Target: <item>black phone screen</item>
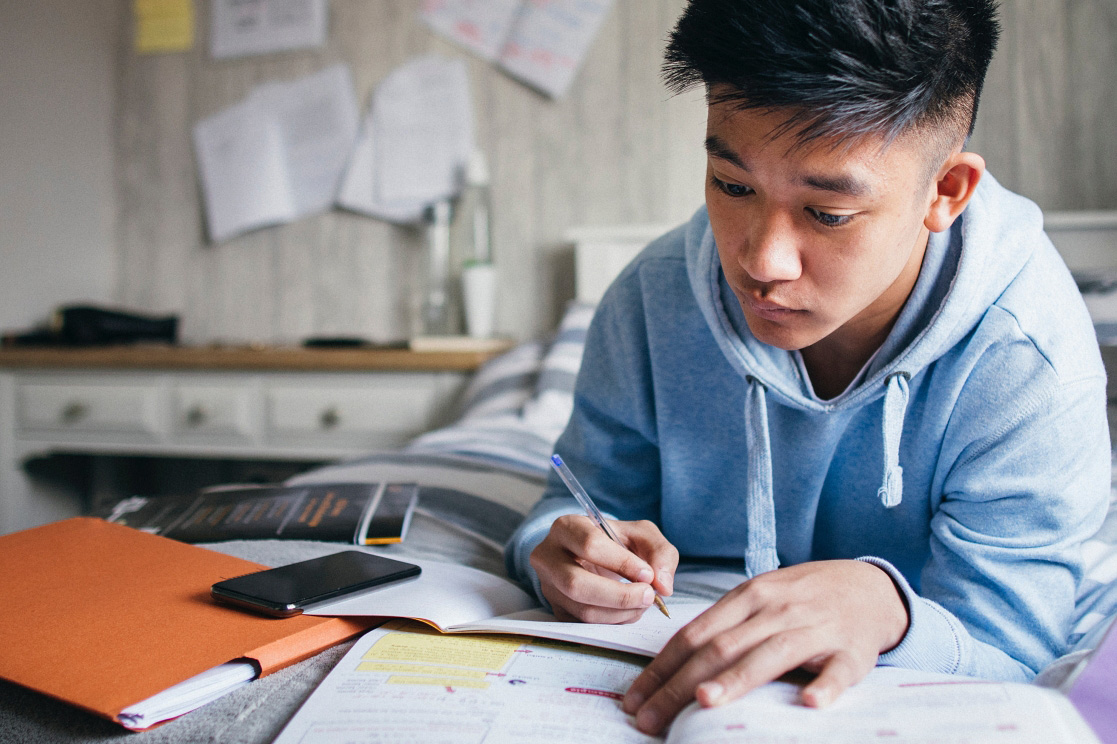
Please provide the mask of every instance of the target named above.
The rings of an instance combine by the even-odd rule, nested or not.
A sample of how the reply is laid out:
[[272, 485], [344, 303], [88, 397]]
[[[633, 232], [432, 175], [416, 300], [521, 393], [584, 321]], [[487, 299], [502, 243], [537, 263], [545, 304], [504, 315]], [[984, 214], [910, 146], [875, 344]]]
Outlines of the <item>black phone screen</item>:
[[415, 565], [359, 551], [351, 550], [217, 582], [211, 589], [212, 596], [219, 600], [280, 616], [299, 614], [306, 605], [340, 597], [350, 593], [372, 588], [418, 576], [422, 570]]

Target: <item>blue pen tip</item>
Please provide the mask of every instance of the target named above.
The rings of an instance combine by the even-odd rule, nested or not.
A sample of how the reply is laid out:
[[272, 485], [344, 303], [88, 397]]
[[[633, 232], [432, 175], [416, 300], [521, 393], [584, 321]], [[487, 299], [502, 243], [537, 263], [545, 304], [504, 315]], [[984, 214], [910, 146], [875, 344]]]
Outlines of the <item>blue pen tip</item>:
[[561, 467], [564, 463], [558, 454], [554, 454], [551, 459], [552, 463], [556, 466]]

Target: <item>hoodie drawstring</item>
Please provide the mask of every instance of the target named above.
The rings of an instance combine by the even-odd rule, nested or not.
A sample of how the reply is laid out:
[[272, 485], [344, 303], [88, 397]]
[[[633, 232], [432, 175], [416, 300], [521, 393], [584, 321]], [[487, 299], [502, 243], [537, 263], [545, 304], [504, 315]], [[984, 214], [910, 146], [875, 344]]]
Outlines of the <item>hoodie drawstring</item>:
[[772, 478], [771, 444], [768, 427], [765, 385], [755, 378], [749, 375], [744, 414], [746, 430], [748, 480], [746, 500], [747, 529], [745, 559], [745, 567], [748, 578], [776, 569], [779, 565], [776, 549], [775, 511]]
[[[745, 559], [745, 571], [748, 579], [780, 567], [776, 549], [776, 533], [770, 434], [768, 428], [765, 385], [750, 374], [747, 378], [748, 386], [744, 414], [746, 430], [748, 480], [746, 498], [747, 529]], [[903, 469], [899, 464], [899, 450], [909, 396], [908, 373], [899, 371], [887, 378], [882, 426], [884, 458], [884, 473], [878, 495], [886, 509], [901, 504], [903, 489]]]
[[899, 451], [904, 421], [909, 396], [908, 373], [900, 372], [888, 377], [884, 405], [882, 430], [883, 434], [884, 470], [881, 487], [877, 491], [882, 503], [887, 509], [901, 504], [903, 488], [903, 469], [899, 464]]

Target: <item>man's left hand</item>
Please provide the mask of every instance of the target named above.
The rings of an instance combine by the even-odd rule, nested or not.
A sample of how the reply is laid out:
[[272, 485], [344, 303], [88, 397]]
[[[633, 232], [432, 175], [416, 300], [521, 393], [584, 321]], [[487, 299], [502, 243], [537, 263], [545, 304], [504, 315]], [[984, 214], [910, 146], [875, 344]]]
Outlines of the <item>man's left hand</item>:
[[624, 711], [636, 715], [636, 726], [646, 733], [657, 734], [695, 697], [703, 707], [712, 707], [736, 698], [800, 666], [819, 674], [801, 693], [805, 704], [822, 708], [874, 668], [879, 654], [896, 646], [906, 633], [909, 618], [905, 603], [890, 576], [878, 567], [863, 561], [837, 560], [805, 563], [763, 574], [736, 587], [700, 616], [679, 631], [634, 682], [624, 699]]

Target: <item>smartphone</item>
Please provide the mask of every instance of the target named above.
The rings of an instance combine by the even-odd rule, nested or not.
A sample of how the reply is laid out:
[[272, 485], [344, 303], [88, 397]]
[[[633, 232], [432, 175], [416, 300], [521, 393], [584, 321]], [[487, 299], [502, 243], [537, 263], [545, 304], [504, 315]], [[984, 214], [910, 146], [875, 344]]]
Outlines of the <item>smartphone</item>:
[[253, 573], [215, 583], [211, 588], [211, 594], [216, 600], [278, 617], [287, 617], [299, 614], [310, 605], [372, 588], [379, 587], [417, 577], [422, 572], [419, 566], [359, 551], [351, 550]]

